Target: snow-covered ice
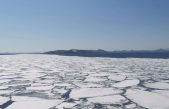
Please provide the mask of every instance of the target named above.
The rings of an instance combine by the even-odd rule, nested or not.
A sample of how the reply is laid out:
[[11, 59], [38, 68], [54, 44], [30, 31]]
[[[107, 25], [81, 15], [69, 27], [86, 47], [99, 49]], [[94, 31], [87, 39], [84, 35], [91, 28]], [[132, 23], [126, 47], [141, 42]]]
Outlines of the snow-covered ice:
[[88, 76], [85, 80], [87, 82], [103, 82], [107, 80], [107, 79], [99, 77], [92, 77]]
[[[66, 108], [71, 109], [135, 109], [169, 109], [169, 59], [153, 59], [121, 58], [106, 58], [84, 57], [77, 57], [50, 55], [39, 55], [41, 54], [32, 55], [6, 55], [0, 56], [0, 105], [5, 104], [3, 109], [62, 109]], [[10, 100], [14, 101], [12, 102], [6, 103]]]
[[137, 104], [129, 104], [124, 107], [127, 109], [135, 109], [136, 105]]
[[84, 98], [88, 98], [101, 96], [105, 96], [119, 94], [123, 92], [122, 90], [110, 88], [83, 88], [81, 89], [76, 89], [72, 90], [72, 92], [70, 94], [70, 98], [77, 99]]
[[138, 85], [140, 81], [138, 79], [134, 79], [132, 80], [125, 80], [114, 84], [113, 86], [116, 87], [120, 87], [118, 88], [122, 87], [120, 88], [126, 87]]
[[97, 97], [89, 98], [88, 101], [93, 103], [100, 104], [120, 104], [127, 101], [126, 98], [122, 97], [124, 96], [118, 95], [108, 95], [110, 96], [105, 96]]
[[168, 89], [169, 91], [169, 83], [160, 82], [156, 82], [154, 83], [148, 83], [144, 85], [147, 87], [157, 89]]
[[108, 77], [110, 80], [117, 81], [122, 81], [126, 79], [126, 76], [122, 75], [111, 75]]
[[64, 102], [59, 105], [55, 107], [58, 109], [70, 109], [77, 105], [76, 103], [70, 103]]
[[131, 89], [127, 91], [126, 96], [134, 102], [135, 102], [139, 105], [149, 109], [169, 109], [169, 102], [168, 104], [169, 98], [167, 97], [162, 96], [159, 94], [155, 93], [146, 91], [138, 90], [133, 90]]
[[0, 105], [2, 105], [10, 100], [9, 98], [5, 97], [0, 97]]
[[59, 102], [56, 100], [42, 100], [38, 101], [25, 101], [21, 102], [23, 101], [19, 102], [15, 102], [11, 104], [11, 105], [6, 108], [7, 109], [47, 109], [51, 108], [60, 103], [60, 100]]
[[44, 86], [31, 87], [27, 87], [27, 90], [36, 91], [45, 91], [52, 90], [53, 87], [55, 87], [51, 85], [50, 87], [49, 85], [47, 86], [44, 85]]

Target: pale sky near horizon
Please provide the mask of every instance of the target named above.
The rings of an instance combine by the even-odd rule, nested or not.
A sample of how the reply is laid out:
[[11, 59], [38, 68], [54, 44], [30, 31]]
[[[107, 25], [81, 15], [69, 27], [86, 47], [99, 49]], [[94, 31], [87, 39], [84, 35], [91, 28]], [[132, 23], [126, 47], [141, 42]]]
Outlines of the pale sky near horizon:
[[63, 49], [94, 49], [117, 50], [130, 50], [132, 49], [141, 50], [165, 48], [169, 48], [169, 0], [0, 0], [0, 52], [40, 52], [52, 50]]

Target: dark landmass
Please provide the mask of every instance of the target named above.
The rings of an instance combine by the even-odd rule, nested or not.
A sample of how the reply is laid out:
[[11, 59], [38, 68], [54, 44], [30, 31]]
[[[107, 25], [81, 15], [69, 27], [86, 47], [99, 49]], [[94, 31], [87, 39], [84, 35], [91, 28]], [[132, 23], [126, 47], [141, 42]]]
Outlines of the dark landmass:
[[132, 50], [126, 51], [128, 50], [116, 51], [107, 51], [99, 49], [100, 50], [84, 50], [73, 49], [69, 50], [58, 50], [46, 52], [44, 54], [58, 55], [67, 56], [74, 56], [91, 57], [102, 57], [119, 58], [160, 58], [164, 59], [169, 58], [169, 49], [165, 49], [151, 50]]
[[15, 55], [19, 53], [17, 53], [0, 53], [0, 55]]

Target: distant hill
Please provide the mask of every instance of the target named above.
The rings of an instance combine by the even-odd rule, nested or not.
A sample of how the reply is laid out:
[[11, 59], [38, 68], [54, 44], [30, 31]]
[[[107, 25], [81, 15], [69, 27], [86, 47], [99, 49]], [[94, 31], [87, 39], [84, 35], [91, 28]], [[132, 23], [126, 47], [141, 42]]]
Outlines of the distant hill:
[[0, 55], [15, 55], [19, 53], [17, 53], [0, 53]]
[[169, 58], [169, 49], [165, 49], [151, 50], [132, 50], [126, 51], [128, 50], [116, 51], [107, 51], [99, 49], [100, 50], [84, 50], [73, 49], [69, 50], [58, 50], [45, 52], [44, 54], [58, 55], [69, 56], [75, 56], [92, 57], [103, 57], [120, 58]]

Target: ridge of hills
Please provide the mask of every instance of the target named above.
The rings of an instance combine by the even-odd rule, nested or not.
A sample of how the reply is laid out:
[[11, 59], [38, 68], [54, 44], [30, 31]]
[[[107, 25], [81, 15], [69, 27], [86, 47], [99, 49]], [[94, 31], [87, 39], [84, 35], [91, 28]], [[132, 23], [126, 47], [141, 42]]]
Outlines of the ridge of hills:
[[85, 50], [75, 49], [71, 49], [69, 50], [58, 50], [45, 52], [44, 54], [58, 55], [69, 56], [74, 56], [91, 57], [103, 57], [120, 58], [169, 58], [169, 49], [165, 49], [149, 50], [129, 50], [113, 51], [106, 51], [101, 49], [95, 50]]

